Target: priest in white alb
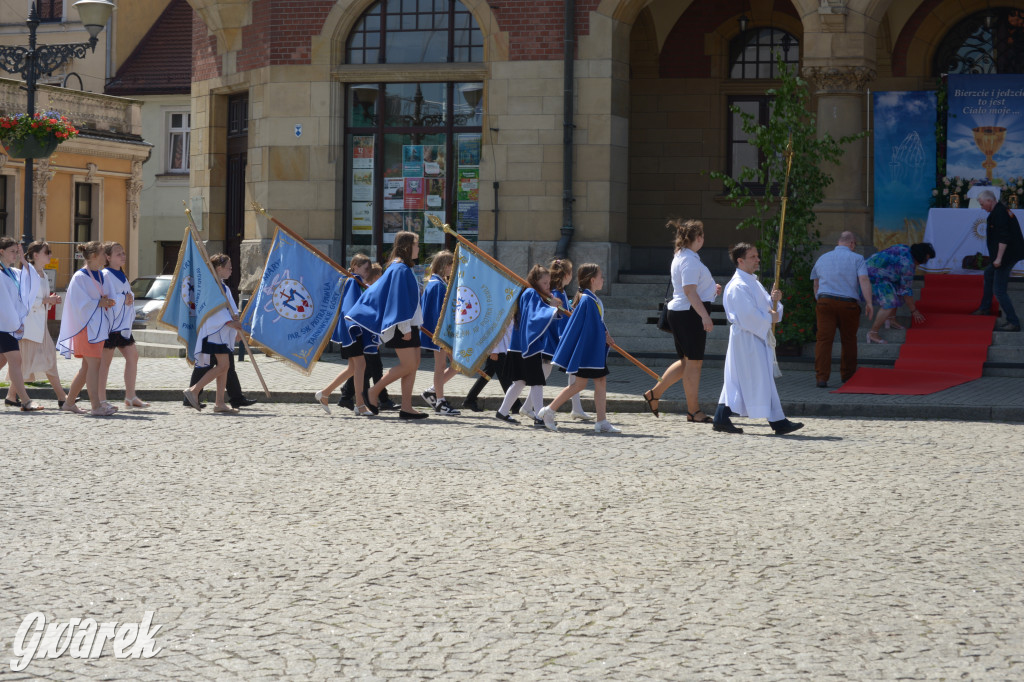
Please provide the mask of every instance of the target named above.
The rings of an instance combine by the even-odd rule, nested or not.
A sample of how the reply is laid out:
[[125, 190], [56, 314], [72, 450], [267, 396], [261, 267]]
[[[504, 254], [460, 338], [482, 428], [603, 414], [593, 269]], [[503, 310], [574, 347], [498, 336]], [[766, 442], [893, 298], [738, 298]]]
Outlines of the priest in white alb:
[[731, 414], [756, 418], [767, 418], [776, 435], [784, 435], [802, 428], [802, 423], [789, 421], [784, 415], [774, 379], [774, 347], [769, 342], [773, 323], [777, 323], [782, 317], [781, 292], [775, 288], [770, 295], [754, 274], [761, 264], [758, 250], [749, 243], [740, 243], [730, 249], [730, 257], [738, 269], [724, 289], [723, 303], [730, 326], [730, 336], [725, 362], [724, 383], [713, 423], [713, 430], [730, 433], [743, 433], [742, 429], [734, 425], [729, 418]]

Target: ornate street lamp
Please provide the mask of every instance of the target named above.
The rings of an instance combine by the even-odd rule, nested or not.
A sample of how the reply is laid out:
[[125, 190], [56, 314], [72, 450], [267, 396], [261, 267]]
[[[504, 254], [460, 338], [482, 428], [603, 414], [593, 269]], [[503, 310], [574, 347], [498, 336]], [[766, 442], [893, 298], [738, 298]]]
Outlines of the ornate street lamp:
[[[87, 50], [95, 51], [99, 34], [107, 23], [115, 6], [110, 0], [80, 0], [73, 5], [90, 36], [87, 43], [36, 45], [36, 33], [40, 22], [34, 1], [31, 5], [26, 23], [29, 29], [29, 48], [18, 46], [0, 46], [0, 68], [9, 73], [18, 74], [25, 80], [27, 95], [27, 115], [32, 116], [35, 112], [35, 99], [37, 79], [40, 74], [48, 75], [72, 58], [81, 59], [87, 57]], [[23, 238], [26, 245], [32, 241], [33, 195], [33, 158], [25, 158], [24, 199], [24, 219]]]

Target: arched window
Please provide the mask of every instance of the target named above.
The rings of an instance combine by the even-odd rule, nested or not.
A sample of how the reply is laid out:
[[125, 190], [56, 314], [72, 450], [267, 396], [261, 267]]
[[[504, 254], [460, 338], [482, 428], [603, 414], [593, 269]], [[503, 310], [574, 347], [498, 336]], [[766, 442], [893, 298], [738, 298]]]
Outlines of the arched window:
[[349, 65], [438, 65], [438, 78], [432, 80], [429, 68], [396, 70], [394, 77], [382, 76], [382, 82], [352, 83], [347, 86], [345, 123], [346, 155], [343, 208], [345, 259], [359, 251], [383, 260], [399, 230], [419, 232], [421, 263], [447, 244], [446, 234], [430, 226], [431, 213], [474, 240], [478, 229], [478, 194], [483, 94], [482, 81], [453, 81], [443, 64], [480, 62], [483, 58], [483, 36], [475, 20], [461, 2], [446, 0], [381, 0], [365, 12], [348, 36], [345, 59]]
[[796, 66], [799, 62], [799, 41], [789, 33], [777, 28], [766, 27], [750, 29], [736, 36], [730, 43], [730, 79], [771, 79], [777, 77], [777, 56], [781, 56], [784, 62]]
[[955, 26], [944, 38], [935, 54], [933, 65], [934, 74], [993, 74], [1024, 73], [1024, 10], [1008, 8], [991, 8], [971, 15]]

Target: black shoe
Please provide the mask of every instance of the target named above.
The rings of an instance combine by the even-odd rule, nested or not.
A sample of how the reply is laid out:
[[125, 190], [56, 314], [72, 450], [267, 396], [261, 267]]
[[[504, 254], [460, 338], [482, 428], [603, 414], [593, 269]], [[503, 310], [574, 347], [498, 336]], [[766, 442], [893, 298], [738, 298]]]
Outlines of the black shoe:
[[533, 423], [534, 421], [533, 426], [536, 427], [546, 427], [545, 423], [543, 419], [534, 418]]
[[523, 403], [521, 399], [516, 399], [511, 407], [511, 413], [517, 413], [521, 410]]
[[775, 434], [779, 436], [786, 435], [803, 428], [804, 424], [799, 422], [793, 422], [785, 418], [779, 426], [773, 426]]
[[395, 403], [389, 398], [381, 398], [379, 404], [379, 409], [386, 410], [390, 411], [399, 410], [399, 406]]
[[407, 412], [403, 410], [399, 410], [399, 418], [405, 420], [410, 420], [423, 419], [428, 417], [428, 414], [415, 411], [411, 412]]
[[62, 408], [65, 402], [64, 400], [58, 400], [58, 407], [59, 409]]
[[370, 402], [368, 398], [364, 397], [364, 405], [369, 409], [371, 413], [375, 416], [379, 415], [380, 408], [379, 405], [374, 405]]
[[991, 315], [991, 311], [988, 309], [977, 309], [972, 312], [971, 315], [979, 315], [977, 316], [986, 315]]
[[819, 388], [828, 388], [828, 382], [826, 381], [817, 381], [816, 386]]
[[[190, 404], [187, 399], [183, 399], [182, 404], [186, 407], [192, 408], [191, 402]], [[207, 404], [203, 402], [199, 402], [199, 408], [200, 410], [206, 408]]]
[[434, 411], [444, 416], [458, 416], [461, 414], [459, 410], [452, 407], [445, 398], [436, 401], [436, 404], [434, 408]]
[[235, 400], [230, 400], [229, 403], [232, 408], [238, 409], [243, 407], [247, 407], [258, 403], [258, 400], [249, 398], [242, 397], [242, 398]]
[[16, 397], [14, 401], [5, 398], [4, 401], [6, 406], [11, 407], [21, 407], [22, 405], [19, 397]]
[[354, 410], [355, 406], [353, 397], [343, 395], [339, 400], [337, 404], [339, 406], [350, 410]]
[[518, 421], [509, 415], [504, 415], [499, 412], [495, 412], [495, 418], [508, 423], [518, 425]]
[[715, 422], [712, 427], [714, 431], [737, 434], [743, 434], [743, 429], [735, 426], [731, 421], [724, 421], [722, 422]]
[[995, 327], [995, 331], [1006, 332], [1020, 332], [1021, 328], [1020, 324], [1006, 323]]
[[468, 409], [474, 412], [479, 412], [483, 411], [483, 407], [479, 405], [478, 401], [474, 398], [468, 398], [463, 401], [461, 408]]

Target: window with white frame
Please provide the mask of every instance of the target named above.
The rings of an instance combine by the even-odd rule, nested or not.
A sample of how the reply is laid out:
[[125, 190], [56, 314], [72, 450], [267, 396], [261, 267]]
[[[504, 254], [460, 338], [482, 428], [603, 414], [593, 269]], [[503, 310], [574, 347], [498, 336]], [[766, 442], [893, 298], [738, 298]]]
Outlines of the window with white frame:
[[190, 112], [168, 112], [168, 147], [166, 172], [171, 173], [188, 173], [189, 169], [190, 139]]

